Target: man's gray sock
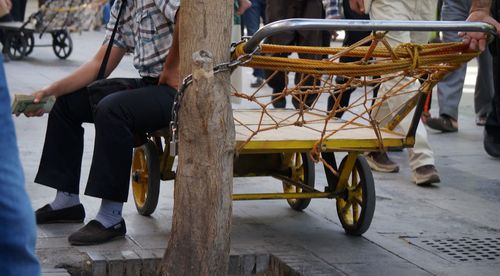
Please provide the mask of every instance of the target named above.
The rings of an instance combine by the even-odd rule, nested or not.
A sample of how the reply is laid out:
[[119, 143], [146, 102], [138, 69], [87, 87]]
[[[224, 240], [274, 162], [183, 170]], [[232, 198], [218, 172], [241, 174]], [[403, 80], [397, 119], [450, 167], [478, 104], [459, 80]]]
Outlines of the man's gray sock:
[[57, 210], [66, 208], [74, 206], [80, 204], [79, 195], [61, 191], [58, 190], [56, 196], [54, 200], [50, 205], [53, 210]]
[[123, 220], [122, 216], [123, 202], [119, 202], [103, 199], [101, 202], [101, 206], [95, 219], [101, 223], [105, 228], [108, 228], [116, 224], [117, 224]]

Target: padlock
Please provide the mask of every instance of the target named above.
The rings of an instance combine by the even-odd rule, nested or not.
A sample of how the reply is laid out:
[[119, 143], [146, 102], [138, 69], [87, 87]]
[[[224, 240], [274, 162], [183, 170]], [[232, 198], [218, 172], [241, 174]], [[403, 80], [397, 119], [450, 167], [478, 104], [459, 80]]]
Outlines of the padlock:
[[174, 140], [176, 139], [172, 139], [169, 144], [169, 154], [171, 157], [175, 157], [177, 154], [177, 141]]

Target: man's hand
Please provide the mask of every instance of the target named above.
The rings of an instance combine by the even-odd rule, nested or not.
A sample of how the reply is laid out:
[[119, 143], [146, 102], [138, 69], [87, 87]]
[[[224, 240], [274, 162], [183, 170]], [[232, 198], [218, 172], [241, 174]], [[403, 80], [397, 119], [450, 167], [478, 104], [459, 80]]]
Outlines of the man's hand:
[[[487, 36], [485, 33], [477, 32], [460, 32], [459, 34], [463, 39], [463, 43], [469, 46], [470, 49], [477, 50], [478, 48], [482, 51], [486, 50], [487, 40]], [[490, 24], [495, 27], [497, 32], [497, 36], [500, 35], [500, 23], [491, 17], [488, 10], [484, 9], [479, 9], [481, 10], [472, 11], [466, 21], [473, 22], [482, 22]]]
[[179, 70], [164, 68], [164, 69], [160, 75], [159, 80], [159, 85], [165, 84], [177, 90], [180, 82], [180, 74]]
[[12, 5], [11, 0], [0, 0], [0, 17], [5, 15], [9, 13], [12, 7]]
[[351, 10], [359, 14], [365, 14], [365, 11], [364, 0], [349, 0], [349, 3]]
[[164, 84], [168, 85], [177, 90], [179, 86], [180, 80], [180, 64], [179, 41], [179, 35], [180, 15], [179, 10], [176, 15], [176, 22], [173, 35], [173, 40], [172, 45], [168, 54], [165, 60], [162, 72], [159, 78], [159, 85]]
[[251, 1], [247, 0], [240, 0], [239, 3], [239, 7], [237, 11], [236, 12], [237, 15], [240, 16], [244, 13], [245, 13], [246, 10], [252, 6], [252, 5]]
[[[38, 91], [37, 91], [32, 94], [35, 98], [33, 101], [34, 103], [38, 103], [43, 97], [50, 96], [50, 95], [46, 89], [42, 89]], [[43, 115], [44, 114], [44, 110], [42, 109], [36, 110], [38, 111], [23, 113], [28, 117], [39, 117]]]

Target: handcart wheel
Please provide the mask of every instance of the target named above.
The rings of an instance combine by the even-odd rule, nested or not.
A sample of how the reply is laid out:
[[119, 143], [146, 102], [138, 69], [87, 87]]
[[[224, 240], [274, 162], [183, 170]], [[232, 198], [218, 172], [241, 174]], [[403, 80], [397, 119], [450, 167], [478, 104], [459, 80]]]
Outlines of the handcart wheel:
[[23, 59], [26, 55], [27, 49], [27, 40], [24, 34], [20, 32], [11, 32], [7, 34], [6, 43], [7, 49], [8, 49], [7, 53], [10, 59], [15, 60], [19, 60]]
[[158, 202], [160, 181], [160, 165], [157, 147], [153, 141], [148, 140], [146, 144], [134, 149], [131, 174], [133, 194], [136, 207], [140, 215], [147, 216], [153, 213], [156, 208]]
[[[314, 164], [313, 162], [307, 153], [301, 153], [297, 152], [292, 154], [291, 159], [290, 157], [288, 166], [291, 172], [290, 178], [295, 181], [302, 183], [314, 189], [315, 176], [314, 169]], [[301, 211], [308, 207], [311, 199], [286, 199], [291, 208], [297, 211]], [[294, 185], [284, 180], [283, 183], [283, 188], [285, 193], [299, 193], [303, 192], [303, 188]], [[284, 158], [286, 160], [289, 158]]]
[[34, 34], [30, 32], [31, 33], [26, 33], [25, 31], [24, 36], [26, 37], [27, 43], [27, 47], [26, 51], [25, 56], [27, 56], [31, 54], [34, 48]]
[[62, 30], [58, 31], [52, 32], [53, 42], [52, 44], [54, 52], [57, 57], [61, 59], [65, 59], [72, 53], [73, 45], [72, 40], [69, 33], [65, 30]]
[[[348, 235], [360, 235], [367, 231], [371, 223], [375, 208], [375, 199], [376, 201], [374, 182], [373, 176], [370, 168], [366, 160], [363, 156], [357, 156], [354, 166], [349, 175], [345, 189], [342, 196], [337, 197], [336, 201], [337, 213], [341, 223], [345, 231]], [[348, 156], [346, 156], [342, 161], [339, 168], [339, 172], [341, 174]]]

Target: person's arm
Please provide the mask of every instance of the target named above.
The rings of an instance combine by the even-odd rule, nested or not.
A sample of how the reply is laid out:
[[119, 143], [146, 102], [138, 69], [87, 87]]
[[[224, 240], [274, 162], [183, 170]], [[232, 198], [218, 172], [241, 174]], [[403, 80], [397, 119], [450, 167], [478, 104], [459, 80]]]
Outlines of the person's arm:
[[172, 45], [167, 56], [164, 64], [162, 73], [160, 75], [159, 84], [165, 84], [177, 89], [180, 83], [180, 70], [179, 65], [180, 67], [179, 46], [179, 35], [180, 15], [179, 11], [177, 11], [174, 30], [173, 37]]
[[[69, 75], [62, 79], [53, 83], [47, 87], [35, 92], [35, 103], [45, 96], [59, 96], [73, 92], [86, 86], [92, 82], [95, 81], [104, 56], [112, 35], [118, 16], [123, 5], [119, 4], [121, 1], [113, 4], [110, 14], [110, 20], [106, 28], [107, 30], [104, 42], [98, 50], [94, 57], [79, 67]], [[116, 67], [128, 49], [133, 47], [131, 42], [127, 41], [127, 37], [122, 34], [121, 28], [118, 28], [114, 38], [113, 45], [108, 61], [105, 72], [105, 77], [107, 77]], [[125, 9], [121, 19], [122, 23], [120, 26], [127, 24], [126, 20], [122, 18], [127, 18], [127, 9]]]
[[[491, 0], [473, 0], [471, 7], [470, 14], [466, 21], [476, 21], [488, 23], [496, 27], [497, 35], [500, 35], [500, 23], [491, 17], [490, 12], [491, 4]], [[487, 40], [486, 34], [478, 32], [464, 32], [458, 34], [463, 37], [464, 44], [468, 44], [471, 49], [478, 49], [478, 48], [482, 51], [486, 48]]]
[[237, 15], [240, 16], [249, 8], [250, 8], [252, 4], [251, 1], [247, 0], [239, 0], [239, 6], [237, 11], [236, 12]]
[[9, 13], [12, 7], [12, 5], [11, 0], [0, 0], [0, 16], [3, 16]]
[[[103, 44], [99, 49], [95, 56], [89, 61], [79, 67], [69, 75], [59, 80], [44, 88], [33, 93], [35, 97], [34, 102], [36, 103], [46, 96], [53, 96], [58, 97], [75, 91], [82, 88], [95, 81], [107, 47], [107, 44]], [[117, 66], [126, 52], [127, 50], [113, 46], [111, 51], [105, 72], [105, 77], [107, 77]], [[39, 116], [43, 115], [43, 110], [38, 110], [40, 111], [24, 114], [29, 117], [34, 116]]]
[[491, 0], [473, 0], [471, 4], [470, 14], [476, 11], [483, 11], [489, 14], [489, 13], [491, 6]]
[[[36, 102], [45, 96], [56, 96], [56, 97], [70, 93], [82, 88], [95, 81], [107, 47], [107, 44], [101, 46], [95, 56], [89, 61], [79, 67], [69, 75], [34, 93]], [[108, 62], [106, 67], [105, 76], [106, 77], [114, 70], [126, 52], [124, 48], [112, 47]]]
[[[365, 11], [364, 0], [349, 0], [349, 3], [351, 10], [359, 14], [365, 14]], [[348, 0], [343, 0], [346, 1]]]

